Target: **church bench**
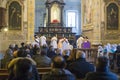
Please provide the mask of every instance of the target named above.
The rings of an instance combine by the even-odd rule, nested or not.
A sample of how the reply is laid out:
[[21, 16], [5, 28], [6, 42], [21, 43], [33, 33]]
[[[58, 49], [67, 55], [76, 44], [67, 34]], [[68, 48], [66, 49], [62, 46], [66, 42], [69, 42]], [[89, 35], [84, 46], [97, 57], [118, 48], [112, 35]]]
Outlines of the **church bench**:
[[51, 69], [51, 67], [46, 67], [42, 68], [37, 68], [38, 72], [49, 72]]
[[[7, 80], [8, 76], [8, 70], [6, 69], [0, 69], [0, 80]], [[45, 67], [47, 68], [37, 68], [38, 72], [40, 76], [40, 79], [44, 73], [45, 74], [51, 70], [51, 68], [49, 67]]]
[[6, 69], [0, 69], [0, 73], [8, 73], [8, 70]]
[[[47, 67], [43, 68], [37, 68], [38, 72], [49, 72], [51, 69], [51, 67]], [[8, 73], [8, 70], [6, 69], [0, 69], [0, 73]]]
[[7, 80], [8, 76], [8, 73], [0, 73], [0, 80]]
[[[7, 80], [8, 76], [8, 73], [0, 73], [0, 80]], [[48, 73], [46, 72], [39, 72], [40, 77], [41, 79], [42, 75]]]

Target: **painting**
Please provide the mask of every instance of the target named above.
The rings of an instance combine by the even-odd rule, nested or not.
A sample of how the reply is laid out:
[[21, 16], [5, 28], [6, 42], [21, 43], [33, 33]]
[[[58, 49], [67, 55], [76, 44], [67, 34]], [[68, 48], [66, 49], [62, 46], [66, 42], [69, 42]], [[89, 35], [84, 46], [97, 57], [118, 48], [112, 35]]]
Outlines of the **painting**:
[[118, 20], [119, 16], [118, 12], [119, 14], [119, 9], [117, 5], [114, 3], [110, 3], [107, 7], [107, 12], [106, 13], [107, 17], [106, 15], [107, 19], [107, 25], [106, 25], [108, 30], [117, 30], [119, 25], [118, 26], [119, 22], [119, 18]]
[[54, 3], [51, 8], [51, 23], [59, 23], [60, 21], [60, 9], [59, 4], [55, 3]]
[[12, 30], [20, 30], [22, 25], [22, 11], [21, 6], [17, 1], [13, 1], [9, 6], [8, 8], [10, 9], [8, 9], [9, 21], [8, 19], [9, 29]]
[[6, 26], [6, 9], [1, 7], [0, 8], [0, 29], [1, 29]]

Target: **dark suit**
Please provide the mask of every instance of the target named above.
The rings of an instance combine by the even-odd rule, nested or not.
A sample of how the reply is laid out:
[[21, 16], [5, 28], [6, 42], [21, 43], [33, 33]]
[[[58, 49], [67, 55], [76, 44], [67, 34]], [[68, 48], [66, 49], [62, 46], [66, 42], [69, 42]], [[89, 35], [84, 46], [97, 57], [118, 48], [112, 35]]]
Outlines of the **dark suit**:
[[42, 76], [42, 80], [76, 80], [75, 76], [69, 71], [65, 69], [53, 68], [55, 69], [52, 69], [49, 73], [45, 74]]
[[68, 68], [74, 75], [75, 73], [75, 76], [79, 79], [80, 78], [81, 79], [85, 77], [85, 76], [88, 72], [92, 72], [96, 70], [95, 69], [94, 65], [87, 62], [86, 61], [84, 58], [80, 58], [78, 59], [74, 62], [69, 65]]
[[94, 73], [90, 72], [92, 73], [88, 73], [86, 76], [85, 80], [118, 80], [117, 76], [113, 73], [111, 72], [92, 72]]

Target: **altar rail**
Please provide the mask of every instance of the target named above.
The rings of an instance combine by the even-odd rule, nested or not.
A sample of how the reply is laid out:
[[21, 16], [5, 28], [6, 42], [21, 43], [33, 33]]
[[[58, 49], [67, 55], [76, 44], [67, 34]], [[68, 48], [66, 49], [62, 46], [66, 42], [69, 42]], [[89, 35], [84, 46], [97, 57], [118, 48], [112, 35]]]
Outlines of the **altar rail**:
[[52, 27], [54, 26], [51, 26], [47, 27], [39, 27], [38, 31], [34, 33], [37, 34], [39, 36], [43, 35], [46, 36], [47, 40], [49, 41], [52, 37], [56, 35], [58, 39], [62, 38], [63, 36], [67, 38], [69, 40], [75, 40], [75, 34], [77, 34], [72, 32], [72, 27], [64, 27], [60, 26]]
[[97, 50], [99, 49], [95, 48], [86, 49], [74, 48], [72, 53], [75, 55], [73, 55], [75, 59], [76, 55], [76, 52], [79, 51], [84, 51], [86, 55], [86, 60], [91, 63], [95, 63], [94, 64], [96, 63], [97, 55]]

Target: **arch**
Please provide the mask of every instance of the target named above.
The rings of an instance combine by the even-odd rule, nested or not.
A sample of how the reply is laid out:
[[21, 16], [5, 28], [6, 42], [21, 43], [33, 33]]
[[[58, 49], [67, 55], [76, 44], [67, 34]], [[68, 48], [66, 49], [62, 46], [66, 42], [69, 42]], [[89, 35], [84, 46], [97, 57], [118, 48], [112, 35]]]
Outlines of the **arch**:
[[19, 1], [13, 0], [14, 1], [10, 1], [7, 6], [8, 12], [8, 26], [9, 30], [21, 30], [22, 28], [22, 5]]

